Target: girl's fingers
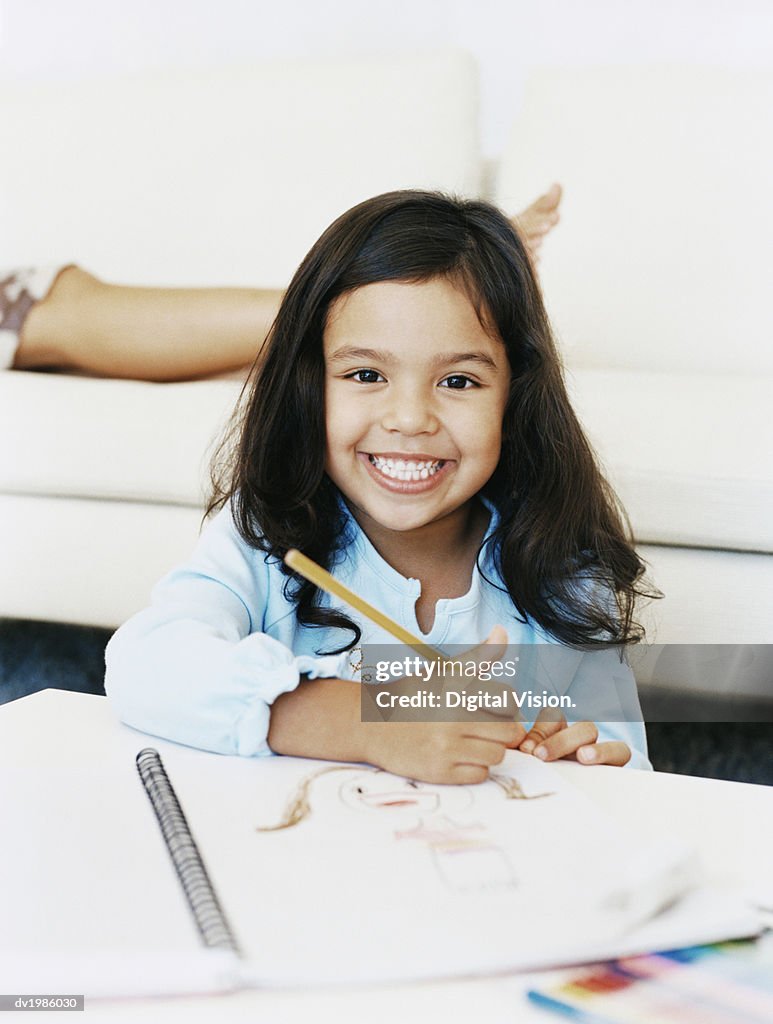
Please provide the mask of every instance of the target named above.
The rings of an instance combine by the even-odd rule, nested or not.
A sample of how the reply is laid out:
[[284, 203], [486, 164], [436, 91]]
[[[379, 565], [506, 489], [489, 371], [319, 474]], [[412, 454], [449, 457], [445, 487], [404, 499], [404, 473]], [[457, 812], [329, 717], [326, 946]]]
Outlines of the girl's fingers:
[[543, 710], [537, 718], [518, 749], [526, 753], [533, 753], [536, 747], [543, 741], [567, 727], [566, 719], [559, 713], [549, 710]]
[[476, 737], [467, 737], [458, 764], [476, 765], [486, 767], [500, 764], [505, 755], [506, 747], [501, 743]]
[[449, 779], [443, 779], [444, 783], [460, 785], [478, 784], [483, 782], [488, 778], [489, 772], [487, 767], [469, 764], [457, 764], [453, 766]]
[[584, 764], [602, 764], [621, 767], [628, 763], [632, 755], [629, 746], [621, 741], [610, 741], [583, 746], [577, 749], [577, 760]]
[[497, 720], [493, 718], [484, 722], [471, 722], [464, 727], [464, 733], [469, 737], [498, 743], [506, 747], [514, 748], [518, 745], [525, 732], [523, 725], [510, 719], [501, 718]]
[[462, 654], [456, 657], [461, 660], [477, 662], [499, 660], [504, 654], [508, 645], [508, 636], [505, 627], [497, 624], [482, 643]]
[[594, 722], [579, 722], [565, 728], [546, 739], [537, 745], [533, 751], [534, 755], [545, 761], [550, 761], [563, 758], [574, 753], [582, 746], [595, 743], [598, 737], [598, 730]]
[[516, 728], [514, 736], [505, 745], [510, 749], [519, 749], [526, 736], [526, 729], [521, 722], [514, 723]]

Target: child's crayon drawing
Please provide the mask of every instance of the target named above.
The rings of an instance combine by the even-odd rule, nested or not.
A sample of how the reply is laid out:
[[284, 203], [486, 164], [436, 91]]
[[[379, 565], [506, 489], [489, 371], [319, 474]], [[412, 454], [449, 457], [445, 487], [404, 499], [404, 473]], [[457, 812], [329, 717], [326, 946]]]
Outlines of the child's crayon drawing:
[[[484, 823], [474, 817], [477, 787], [435, 785], [395, 776], [379, 769], [338, 765], [321, 768], [302, 778], [287, 804], [280, 821], [274, 826], [258, 826], [258, 832], [275, 832], [298, 826], [312, 815], [311, 788], [317, 779], [335, 772], [344, 772], [350, 775], [339, 784], [337, 795], [339, 803], [355, 812], [383, 816], [393, 839], [401, 844], [409, 841], [421, 844], [431, 857], [439, 879], [452, 890], [468, 890], [518, 887], [518, 878], [507, 852], [495, 840]], [[492, 773], [489, 781], [499, 788], [506, 800], [530, 800], [553, 795], [549, 793], [526, 794], [516, 778]]]

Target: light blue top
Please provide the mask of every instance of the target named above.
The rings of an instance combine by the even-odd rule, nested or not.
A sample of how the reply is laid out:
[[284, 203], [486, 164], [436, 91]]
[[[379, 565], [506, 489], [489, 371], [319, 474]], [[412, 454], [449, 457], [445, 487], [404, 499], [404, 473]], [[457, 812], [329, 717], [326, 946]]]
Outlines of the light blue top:
[[[161, 580], [153, 590], [151, 605], [122, 626], [107, 645], [105, 690], [123, 721], [145, 732], [211, 751], [251, 756], [271, 753], [266, 740], [272, 701], [298, 685], [300, 676], [357, 678], [358, 652], [321, 656], [316, 652], [335, 649], [352, 636], [339, 630], [302, 627], [296, 621], [294, 605], [282, 594], [286, 578], [274, 559], [250, 547], [238, 534], [228, 506], [206, 525], [191, 559]], [[438, 600], [431, 632], [422, 634], [414, 612], [421, 581], [403, 577], [380, 556], [352, 517], [348, 517], [351, 540], [332, 575], [413, 633], [424, 637], [430, 646], [446, 650], [455, 644], [468, 648], [481, 642], [498, 623], [506, 627], [510, 644], [556, 644], [538, 625], [520, 622], [510, 597], [474, 569], [470, 591], [462, 597]], [[633, 673], [612, 649], [587, 655], [553, 647], [560, 660], [560, 670], [551, 662], [549, 689], [568, 694], [583, 711], [578, 717], [596, 719], [602, 739], [622, 739], [632, 750], [631, 766], [650, 768]], [[339, 606], [362, 628], [362, 644], [396, 644], [385, 632], [326, 594], [325, 605]], [[609, 717], [627, 720], [603, 722], [586, 712], [589, 707], [608, 710]], [[499, 581], [491, 560], [483, 556], [484, 576]], [[541, 693], [543, 683], [535, 678], [532, 688]]]

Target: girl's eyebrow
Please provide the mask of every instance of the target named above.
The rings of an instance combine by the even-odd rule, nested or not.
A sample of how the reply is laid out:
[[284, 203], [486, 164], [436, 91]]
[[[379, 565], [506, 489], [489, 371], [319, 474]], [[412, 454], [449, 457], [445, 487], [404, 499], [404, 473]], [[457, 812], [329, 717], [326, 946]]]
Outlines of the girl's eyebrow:
[[[347, 361], [352, 359], [378, 362], [384, 365], [392, 365], [398, 361], [391, 353], [376, 349], [346, 346], [331, 354], [329, 358], [330, 363]], [[471, 351], [467, 352], [443, 353], [431, 360], [429, 364], [433, 370], [447, 365], [456, 364], [462, 362], [470, 362], [477, 363], [494, 370], [499, 368], [492, 357], [482, 351]]]

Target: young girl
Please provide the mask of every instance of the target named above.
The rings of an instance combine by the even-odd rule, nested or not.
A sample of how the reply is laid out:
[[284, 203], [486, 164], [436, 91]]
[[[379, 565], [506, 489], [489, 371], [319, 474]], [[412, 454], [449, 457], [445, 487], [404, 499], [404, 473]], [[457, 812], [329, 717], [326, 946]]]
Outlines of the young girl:
[[[151, 605], [119, 629], [107, 648], [107, 692], [126, 724], [213, 752], [248, 755], [279, 753], [369, 764], [427, 782], [479, 783], [513, 746], [549, 760], [572, 755], [584, 763], [649, 765], [632, 674], [615, 649], [642, 638], [632, 616], [643, 570], [569, 402], [532, 265], [523, 244], [504, 215], [486, 203], [406, 190], [364, 201], [338, 219], [315, 244], [291, 282], [267, 342], [260, 373], [253, 373], [239, 425], [239, 440], [210, 510], [218, 508], [190, 561], [157, 584]], [[607, 724], [538, 720], [530, 731], [503, 717], [473, 722], [361, 722], [356, 646], [391, 639], [284, 566], [282, 556], [297, 547], [434, 648], [488, 642], [490, 657], [510, 643], [598, 647], [597, 655], [563, 659], [567, 676], [557, 684], [581, 707], [590, 694], [610, 713]]]

